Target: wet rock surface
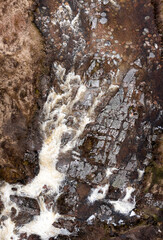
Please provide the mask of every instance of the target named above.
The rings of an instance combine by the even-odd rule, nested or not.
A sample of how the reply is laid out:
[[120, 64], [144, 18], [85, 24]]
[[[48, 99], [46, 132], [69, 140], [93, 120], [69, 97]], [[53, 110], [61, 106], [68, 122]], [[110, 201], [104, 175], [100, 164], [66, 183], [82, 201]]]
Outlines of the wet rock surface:
[[[163, 156], [162, 119], [162, 91], [161, 40], [162, 17], [161, 12], [162, 6], [160, 1], [138, 0], [131, 1], [111, 0], [64, 1], [39, 0], [33, 9], [34, 21], [44, 40], [44, 46], [45, 54], [42, 53], [42, 41], [28, 14], [22, 16], [23, 26], [15, 43], [4, 36], [2, 47], [3, 51], [2, 78], [2, 110], [2, 132], [4, 136], [2, 140], [2, 167], [0, 171], [2, 179], [11, 183], [19, 181], [26, 182], [39, 173], [38, 158], [40, 158], [40, 171], [51, 166], [48, 159], [49, 154], [58, 159], [52, 166], [57, 168], [58, 174], [64, 175], [57, 194], [51, 191], [51, 186], [44, 184], [40, 193], [36, 196], [30, 197], [30, 190], [25, 192], [19, 186], [10, 197], [9, 203], [12, 207], [9, 214], [2, 210], [4, 202], [0, 203], [2, 213], [1, 222], [6, 225], [5, 213], [20, 229], [16, 227], [17, 235], [21, 240], [44, 239], [42, 240], [67, 239], [71, 240], [80, 239], [98, 240], [113, 239], [117, 240], [124, 239], [140, 240], [145, 239], [162, 239], [162, 162]], [[51, 143], [51, 139], [58, 139], [51, 147], [56, 150], [59, 143], [59, 150], [47, 152], [47, 161], [44, 162], [39, 152], [41, 144], [41, 136], [44, 137], [43, 147]], [[18, 6], [26, 13], [30, 10], [32, 5], [23, 5], [18, 1]], [[20, 55], [24, 55], [27, 50], [29, 55], [22, 62]], [[39, 215], [43, 222], [43, 226], [38, 224]], [[62, 230], [53, 233], [50, 227]], [[46, 123], [39, 128], [39, 121]], [[27, 94], [23, 95], [25, 84]], [[40, 63], [44, 57], [44, 66]], [[44, 218], [44, 213], [51, 214]], [[19, 233], [22, 225], [23, 233]], [[56, 218], [52, 213], [59, 214]], [[12, 67], [7, 65], [13, 62]], [[2, 18], [6, 16], [3, 11]], [[17, 20], [16, 24], [22, 24]], [[19, 45], [19, 51], [15, 49]], [[25, 35], [25, 39], [20, 38]], [[3, 187], [1, 191], [4, 194]]]
[[16, 212], [16, 210], [14, 215], [14, 207], [13, 210], [13, 216], [12, 218], [14, 222], [16, 222], [17, 225], [22, 225], [31, 221], [35, 215], [39, 215], [40, 213], [40, 209], [37, 200], [28, 198], [26, 197], [20, 197], [12, 195], [10, 197], [11, 201], [15, 202], [18, 207], [20, 208], [20, 211], [17, 216]]

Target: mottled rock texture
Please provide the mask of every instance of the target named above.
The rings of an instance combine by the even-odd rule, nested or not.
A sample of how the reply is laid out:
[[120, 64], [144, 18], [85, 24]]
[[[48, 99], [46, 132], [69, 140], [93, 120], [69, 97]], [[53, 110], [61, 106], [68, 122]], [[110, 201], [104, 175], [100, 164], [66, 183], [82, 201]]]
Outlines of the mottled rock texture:
[[0, 100], [0, 142], [1, 146], [0, 155], [0, 178], [11, 183], [19, 181], [26, 182], [34, 176], [38, 171], [38, 163], [37, 154], [40, 144], [38, 128], [38, 122], [36, 127], [34, 119], [38, 110], [38, 98], [39, 96], [38, 85], [40, 81], [40, 76], [43, 71], [44, 52], [43, 51], [43, 41], [38, 30], [33, 23], [32, 8], [34, 11], [34, 6], [32, 1], [15, 0], [2, 0], [0, 3]]

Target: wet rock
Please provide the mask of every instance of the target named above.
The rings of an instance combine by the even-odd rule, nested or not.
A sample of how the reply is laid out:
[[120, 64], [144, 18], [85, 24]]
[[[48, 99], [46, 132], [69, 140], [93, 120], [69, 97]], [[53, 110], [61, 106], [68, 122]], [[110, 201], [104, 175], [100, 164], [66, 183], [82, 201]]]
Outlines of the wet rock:
[[98, 203], [93, 204], [95, 205], [91, 205], [86, 201], [84, 201], [80, 203], [79, 204], [77, 208], [77, 212], [76, 215], [77, 219], [82, 220], [80, 221], [85, 221], [92, 215], [96, 212], [98, 212], [99, 205], [98, 204]]
[[13, 220], [16, 224], [16, 226], [21, 226], [28, 223], [29, 222], [33, 220], [34, 217], [35, 216], [25, 211], [21, 211], [17, 216], [13, 215], [11, 216], [12, 222]]
[[[58, 240], [69, 240], [71, 238], [68, 236], [64, 236], [59, 234], [57, 238], [58, 238]], [[56, 238], [51, 238], [48, 240], [55, 240]]]
[[73, 220], [69, 219], [60, 218], [60, 219], [52, 225], [57, 228], [62, 228], [66, 229], [70, 232], [72, 233], [75, 227]]
[[115, 188], [119, 188], [119, 189], [123, 187], [123, 185], [127, 180], [126, 171], [121, 171], [112, 181], [112, 186]]
[[88, 176], [90, 175], [97, 170], [97, 167], [96, 166], [92, 166], [88, 163], [86, 163], [75, 160], [76, 161], [71, 162], [69, 170], [69, 175], [74, 178], [84, 179]]
[[80, 183], [79, 184], [77, 188], [77, 192], [79, 196], [79, 197], [81, 200], [87, 198], [90, 191], [90, 186], [88, 184]]
[[4, 207], [4, 205], [1, 199], [0, 197], [0, 215]]
[[87, 136], [89, 137], [85, 138], [84, 143], [82, 145], [81, 149], [82, 149], [84, 154], [89, 153], [90, 153], [90, 152], [98, 141], [94, 136]]
[[33, 234], [29, 236], [28, 239], [29, 240], [41, 240], [41, 237], [39, 235]]
[[75, 187], [68, 186], [64, 188], [64, 192], [61, 194], [57, 200], [57, 208], [59, 213], [62, 214], [67, 214], [71, 212], [71, 214], [74, 214], [74, 210], [76, 206], [78, 200], [78, 196], [77, 196]]
[[27, 211], [31, 214], [34, 215], [39, 215], [40, 211], [39, 205], [36, 199], [29, 198], [25, 197], [21, 197], [12, 195], [11, 194], [10, 199], [18, 205], [22, 210]]
[[107, 193], [106, 198], [108, 198], [110, 200], [118, 200], [120, 198], [121, 194], [121, 192], [119, 188], [115, 188], [112, 186], [110, 186], [109, 188], [108, 195]]
[[20, 240], [26, 240], [27, 238], [27, 234], [25, 233], [20, 234], [20, 238], [19, 236]]
[[72, 153], [70, 152], [66, 152], [66, 154], [63, 153], [59, 154], [58, 159], [58, 161], [56, 165], [57, 170], [63, 173], [66, 173], [68, 171], [70, 164], [73, 159]]
[[102, 181], [104, 178], [104, 173], [102, 172], [98, 172], [97, 174], [92, 181], [92, 183], [99, 184], [101, 181], [102, 183]]
[[100, 208], [100, 213], [98, 213], [98, 217], [101, 221], [105, 221], [105, 220], [109, 219], [109, 217], [112, 213], [112, 211], [109, 206], [105, 205], [101, 205]]
[[141, 226], [143, 227], [138, 227], [134, 229], [129, 231], [129, 232], [123, 234], [116, 238], [114, 238], [115, 240], [128, 239], [132, 239], [136, 240], [143, 239], [147, 239], [154, 240], [156, 237], [157, 236], [159, 240], [159, 237], [161, 237], [161, 234], [159, 234], [158, 229], [153, 226]]
[[40, 208], [38, 203], [37, 200], [25, 197], [21, 197], [12, 195], [10, 197], [11, 201], [15, 202], [18, 206], [20, 209], [20, 211], [17, 215], [13, 208], [12, 216], [12, 220], [16, 222], [17, 225], [21, 225], [25, 224], [29, 222], [33, 219], [35, 215], [39, 215], [40, 213]]

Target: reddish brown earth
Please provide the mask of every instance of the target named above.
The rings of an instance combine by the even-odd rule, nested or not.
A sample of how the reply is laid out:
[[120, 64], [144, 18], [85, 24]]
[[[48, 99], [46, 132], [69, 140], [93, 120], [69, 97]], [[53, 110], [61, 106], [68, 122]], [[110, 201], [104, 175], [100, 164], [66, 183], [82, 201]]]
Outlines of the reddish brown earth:
[[44, 59], [43, 40], [38, 30], [32, 22], [33, 20], [32, 10], [34, 6], [32, 1], [13, 1], [0, 1], [0, 94], [1, 98], [0, 105], [0, 134], [1, 138], [0, 141], [1, 145], [0, 156], [0, 178], [11, 183], [19, 181], [25, 182], [29, 179], [33, 178], [38, 171], [38, 165], [37, 152], [40, 147], [40, 142], [38, 128], [38, 119], [36, 127], [34, 123], [35, 122], [34, 118], [39, 109], [38, 104], [39, 93], [38, 89], [41, 75], [44, 69], [43, 65]]

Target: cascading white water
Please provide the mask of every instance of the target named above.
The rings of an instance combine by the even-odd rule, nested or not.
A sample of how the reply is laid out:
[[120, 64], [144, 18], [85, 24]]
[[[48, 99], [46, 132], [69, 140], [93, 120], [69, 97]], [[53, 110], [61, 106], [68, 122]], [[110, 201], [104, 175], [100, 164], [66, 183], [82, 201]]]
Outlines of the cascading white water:
[[[66, 76], [66, 69], [61, 65], [56, 62], [52, 65], [55, 73], [56, 81], [60, 81], [60, 92], [58, 93], [52, 88], [44, 105], [42, 114], [43, 118], [43, 121], [40, 128], [44, 138], [42, 148], [39, 154], [40, 173], [33, 179], [33, 181], [25, 186], [18, 184], [9, 184], [5, 183], [1, 186], [0, 191], [1, 198], [4, 205], [4, 209], [1, 215], [7, 217], [2, 223], [0, 231], [0, 239], [5, 240], [18, 240], [20, 233], [27, 233], [28, 237], [31, 234], [39, 234], [43, 240], [47, 240], [51, 237], [56, 236], [61, 233], [65, 235], [71, 234], [65, 229], [61, 228], [62, 229], [55, 228], [52, 224], [60, 218], [60, 214], [55, 209], [47, 207], [43, 197], [45, 188], [46, 185], [47, 194], [54, 196], [54, 203], [60, 195], [59, 189], [65, 178], [65, 174], [58, 171], [56, 167], [59, 155], [73, 149], [77, 145], [79, 137], [85, 129], [86, 125], [95, 120], [95, 110], [106, 92], [114, 93], [119, 89], [118, 70], [116, 74], [112, 76], [110, 85], [104, 83], [106, 79], [103, 80], [104, 92], [100, 85], [100, 80], [96, 79], [92, 88], [88, 86], [84, 80], [72, 70]], [[10, 195], [14, 195], [32, 198], [34, 198], [38, 201], [40, 208], [40, 215], [34, 217], [32, 221], [18, 228], [11, 219], [11, 210], [13, 206], [17, 210], [17, 216], [20, 211], [19, 207], [10, 199]], [[71, 38], [66, 33], [65, 29], [70, 28], [75, 35], [78, 33], [80, 24], [79, 23], [79, 13], [73, 18], [72, 10], [68, 4], [63, 7], [59, 7], [59, 8], [51, 22], [55, 25], [59, 24], [61, 29], [63, 26], [63, 34], [66, 39]], [[114, 206], [115, 210], [127, 214], [135, 207], [135, 201], [129, 205], [129, 199], [134, 188], [127, 188], [126, 195], [124, 198], [117, 201], [109, 201]], [[92, 189], [92, 193], [87, 199], [92, 203], [97, 200], [104, 198], [109, 188], [109, 181], [105, 186]], [[86, 43], [81, 33], [78, 41], [74, 41], [75, 45], [74, 50], [74, 62], [76, 58], [78, 48], [84, 50]], [[132, 81], [129, 94], [133, 94], [134, 85]], [[63, 144], [64, 137], [66, 134], [69, 136], [67, 142]], [[109, 169], [106, 174], [108, 178], [113, 173]], [[62, 51], [66, 45], [66, 42], [64, 42], [61, 50]], [[71, 118], [71, 124], [68, 124], [68, 119]], [[126, 88], [129, 84], [124, 81]], [[17, 191], [13, 191], [13, 187], [17, 189]], [[128, 206], [127, 210], [124, 209]]]
[[[2, 200], [5, 204], [5, 207], [2, 214], [8, 217], [3, 223], [0, 233], [0, 239], [12, 239], [17, 240], [20, 233], [26, 232], [28, 235], [33, 234], [39, 234], [45, 240], [60, 233], [69, 235], [69, 232], [65, 229], [57, 229], [51, 225], [61, 216], [58, 213], [51, 209], [47, 209], [46, 205], [42, 196], [44, 190], [44, 186], [46, 186], [49, 194], [57, 195], [54, 199], [54, 202], [59, 195], [59, 187], [64, 180], [65, 176], [64, 174], [59, 172], [56, 168], [59, 153], [64, 153], [74, 148], [77, 143], [79, 137], [83, 132], [87, 124], [94, 120], [94, 111], [98, 104], [102, 95], [103, 95], [102, 91], [93, 91], [86, 86], [82, 81], [81, 77], [73, 72], [70, 72], [65, 78], [65, 82], [60, 86], [62, 93], [56, 93], [52, 88], [43, 108], [44, 121], [41, 125], [41, 130], [44, 136], [43, 145], [39, 155], [40, 165], [40, 172], [33, 180], [33, 181], [25, 186], [18, 184], [11, 185], [6, 183], [2, 186], [0, 192]], [[16, 227], [14, 222], [12, 222], [10, 217], [12, 206], [16, 209], [18, 214], [20, 210], [17, 205], [10, 200], [10, 195], [14, 195], [28, 197], [37, 199], [40, 207], [40, 215], [33, 218], [35, 219], [21, 227]], [[70, 140], [63, 147], [62, 142], [62, 136], [67, 133], [71, 136]], [[66, 71], [60, 66], [55, 64], [56, 67], [63, 71], [57, 72], [62, 78]], [[70, 115], [73, 121], [72, 126], [67, 124], [67, 120]], [[82, 107], [77, 109], [74, 106], [80, 102]], [[12, 187], [17, 188], [17, 191], [13, 193]], [[76, 94], [73, 93], [75, 89]]]

